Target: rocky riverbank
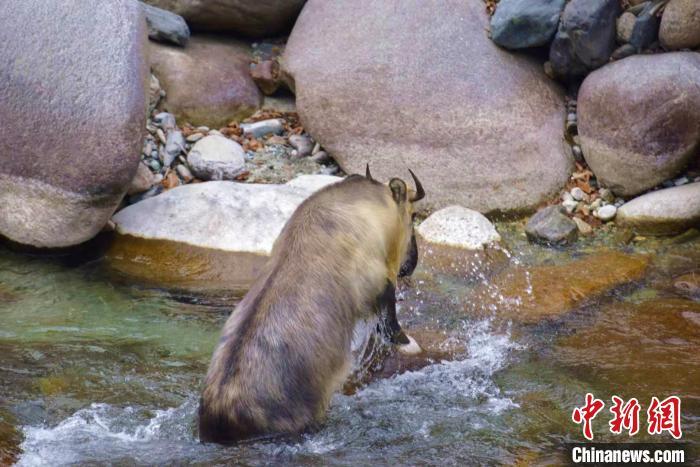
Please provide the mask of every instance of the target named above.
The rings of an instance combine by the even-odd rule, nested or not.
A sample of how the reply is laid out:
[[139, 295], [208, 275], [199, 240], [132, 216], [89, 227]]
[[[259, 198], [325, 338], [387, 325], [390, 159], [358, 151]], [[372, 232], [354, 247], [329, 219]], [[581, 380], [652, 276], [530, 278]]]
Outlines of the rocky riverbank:
[[[237, 194], [239, 185], [274, 184], [281, 193], [300, 175], [342, 175], [362, 171], [368, 162], [377, 178], [407, 177], [406, 167], [418, 173], [428, 193], [420, 218], [439, 213], [441, 229], [460, 231], [466, 212], [480, 213], [490, 219], [534, 217], [522, 229], [531, 241], [561, 246], [617, 228], [628, 241], [649, 235], [676, 235], [699, 226], [700, 146], [700, 56], [692, 25], [696, 4], [680, 0], [624, 1], [546, 0], [454, 3], [461, 15], [435, 14], [427, 5], [362, 1], [349, 8], [342, 2], [288, 2], [275, 13], [242, 1], [253, 24], [243, 25], [234, 1], [215, 7], [189, 2], [134, 2], [108, 8], [103, 29], [69, 30], [69, 24], [50, 26], [65, 29], [66, 46], [88, 60], [100, 53], [96, 38], [99, 31], [123, 53], [88, 64], [63, 63], [25, 49], [18, 32], [4, 31], [5, 46], [16, 58], [28, 54], [55, 78], [50, 89], [47, 77], [17, 66], [4, 71], [5, 114], [43, 95], [19, 92], [27, 78], [50, 97], [45, 115], [70, 117], [62, 124], [88, 131], [84, 137], [67, 140], [46, 130], [29, 138], [20, 126], [4, 126], [2, 154], [13, 154], [12, 163], [2, 165], [1, 234], [13, 241], [39, 247], [69, 246], [89, 239], [101, 229], [118, 228], [125, 211], [136, 206], [144, 222], [159, 215], [154, 210], [178, 213], [188, 209], [187, 196], [171, 196], [169, 203], [146, 203], [192, 184], [228, 183]], [[199, 225], [213, 237], [224, 237], [227, 226], [213, 218]], [[192, 246], [197, 241], [161, 230], [158, 238]], [[120, 124], [102, 118], [100, 132], [89, 130], [105, 108]], [[55, 8], [83, 12], [88, 7], [70, 1]], [[251, 205], [243, 194], [230, 212], [242, 212]], [[129, 34], [108, 28], [116, 17], [129, 27]], [[15, 21], [32, 9], [16, 7]], [[106, 78], [103, 84], [90, 79], [95, 73]], [[472, 249], [470, 241], [449, 248]], [[35, 11], [50, 21], [46, 7]], [[96, 154], [101, 158], [97, 165], [86, 162]], [[50, 73], [68, 66], [72, 73]], [[51, 43], [41, 53], [52, 54]], [[290, 32], [290, 37], [269, 35]]]

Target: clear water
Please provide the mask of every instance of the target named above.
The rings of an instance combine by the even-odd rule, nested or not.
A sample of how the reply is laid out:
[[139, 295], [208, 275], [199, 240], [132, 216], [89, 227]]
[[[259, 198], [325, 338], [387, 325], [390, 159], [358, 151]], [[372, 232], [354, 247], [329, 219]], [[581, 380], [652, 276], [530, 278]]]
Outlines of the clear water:
[[[0, 247], [0, 463], [14, 461], [23, 465], [118, 464], [176, 464], [445, 465], [561, 464], [565, 459], [564, 442], [581, 440], [580, 429], [570, 421], [571, 411], [589, 390], [605, 401], [613, 393], [636, 398], [682, 396], [684, 440], [700, 443], [700, 325], [692, 323], [700, 316], [700, 303], [675, 293], [670, 285], [674, 276], [700, 266], [700, 242], [693, 240], [682, 243], [647, 242], [625, 250], [652, 254], [653, 261], [643, 278], [578, 303], [573, 311], [530, 325], [499, 317], [500, 310], [517, 308], [538, 284], [531, 284], [516, 293], [499, 290], [477, 262], [470, 277], [421, 273], [403, 291], [400, 318], [409, 330], [433, 332], [457, 349], [449, 359], [386, 378], [377, 378], [351, 395], [336, 395], [324, 429], [294, 441], [266, 441], [226, 447], [198, 443], [195, 418], [199, 388], [220, 329], [236, 299], [232, 297], [185, 297], [138, 286], [114, 275], [100, 258], [88, 262], [24, 256]], [[501, 269], [564, 263], [608, 247], [601, 241], [583, 242], [573, 250], [553, 251], [527, 245], [517, 234], [505, 234], [512, 255]], [[598, 440], [615, 441], [600, 422], [594, 431]], [[477, 313], [462, 304], [466, 299], [488, 313]], [[572, 274], [596, 274], [592, 271], [576, 271]]]

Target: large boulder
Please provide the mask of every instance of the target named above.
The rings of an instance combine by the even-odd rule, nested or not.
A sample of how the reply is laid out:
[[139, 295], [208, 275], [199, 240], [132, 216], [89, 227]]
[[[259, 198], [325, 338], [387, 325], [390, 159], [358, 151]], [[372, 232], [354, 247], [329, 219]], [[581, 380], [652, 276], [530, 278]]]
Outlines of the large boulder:
[[140, 280], [176, 288], [214, 290], [245, 291], [248, 287], [271, 252], [274, 241], [299, 204], [314, 192], [329, 184], [337, 182], [342, 178], [323, 175], [308, 175], [298, 177], [285, 185], [248, 184], [223, 181], [216, 181], [180, 186], [122, 209], [114, 217], [117, 235], [106, 256], [114, 268]]
[[192, 37], [185, 49], [150, 42], [151, 67], [166, 92], [165, 108], [176, 116], [180, 122], [213, 127], [221, 127], [234, 120], [241, 120], [255, 112], [262, 102], [262, 95], [250, 76], [249, 65], [251, 59], [248, 46], [238, 41], [209, 37]]
[[298, 111], [306, 129], [333, 156], [347, 173], [363, 172], [368, 161], [374, 176], [385, 181], [394, 176], [409, 177], [398, 168], [409, 167], [421, 178], [428, 194], [423, 206], [429, 210], [457, 204], [483, 212], [529, 210], [561, 188], [569, 176], [573, 160], [563, 151], [563, 103], [560, 89], [543, 75], [542, 67], [532, 60], [501, 50], [487, 37], [488, 19], [480, 0], [442, 2], [439, 9], [429, 2], [407, 2], [396, 0], [327, 1], [313, 0], [306, 4], [287, 43], [284, 59], [284, 71], [294, 77]]
[[194, 30], [238, 34], [254, 37], [272, 36], [288, 32], [302, 8], [306, 0], [214, 0], [210, 1], [200, 0], [144, 0], [150, 4], [174, 12], [184, 17]]
[[642, 234], [663, 235], [679, 234], [692, 227], [700, 227], [700, 182], [654, 191], [636, 198], [625, 204], [618, 211], [616, 223], [629, 227]]
[[559, 76], [567, 78], [585, 75], [588, 71], [603, 66], [609, 59], [615, 48], [616, 28], [616, 20], [620, 13], [620, 0], [571, 0], [564, 9], [558, 29], [550, 49], [550, 60], [553, 72]]
[[545, 45], [549, 43], [557, 29], [560, 16], [565, 4], [565, 0], [501, 0], [498, 4], [495, 14], [491, 17], [491, 37], [497, 44], [510, 49], [518, 49]]
[[94, 0], [67, 0], [59, 2], [26, 0], [19, 2], [4, 2], [0, 10], [0, 116], [0, 234], [16, 242], [37, 247], [64, 247], [80, 243], [93, 237], [106, 223], [129, 186], [139, 163], [147, 104], [146, 23], [139, 2], [106, 2]]
[[695, 48], [700, 46], [700, 3], [696, 0], [671, 0], [666, 6], [662, 18], [659, 33], [659, 38], [661, 43], [665, 48], [670, 50], [686, 48]]
[[632, 196], [642, 192], [677, 174], [696, 153], [700, 139], [700, 54], [689, 52], [677, 52], [664, 54], [633, 56], [610, 64], [592, 73], [584, 81], [578, 94], [578, 129], [585, 158], [601, 184], [612, 189], [619, 196]]

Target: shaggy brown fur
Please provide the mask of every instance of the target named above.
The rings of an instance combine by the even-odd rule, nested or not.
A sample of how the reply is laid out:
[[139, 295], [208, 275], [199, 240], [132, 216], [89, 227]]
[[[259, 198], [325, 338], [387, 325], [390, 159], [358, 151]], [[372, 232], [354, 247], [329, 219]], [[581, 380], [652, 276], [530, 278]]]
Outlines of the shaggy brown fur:
[[413, 261], [404, 272], [410, 273], [415, 266], [412, 218], [412, 193], [400, 179], [393, 179], [388, 187], [368, 178], [357, 175], [320, 190], [299, 206], [277, 239], [268, 265], [226, 322], [207, 375], [199, 409], [200, 440], [227, 443], [264, 435], [295, 434], [314, 428], [324, 419], [332, 394], [342, 386], [351, 369], [351, 344], [355, 323], [376, 313], [394, 313], [384, 318], [395, 341], [405, 338], [395, 318], [394, 286], [403, 263], [410, 255]]

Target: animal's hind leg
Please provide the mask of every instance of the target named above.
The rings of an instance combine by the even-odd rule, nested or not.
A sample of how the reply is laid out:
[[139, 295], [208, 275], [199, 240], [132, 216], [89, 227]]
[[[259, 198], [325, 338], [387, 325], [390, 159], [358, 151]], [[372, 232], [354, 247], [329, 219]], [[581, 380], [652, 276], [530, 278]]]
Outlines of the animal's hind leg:
[[388, 340], [395, 344], [409, 344], [410, 340], [403, 331], [397, 319], [396, 312], [396, 306], [395, 285], [388, 280], [385, 288], [378, 298], [377, 308], [379, 312], [380, 320], [380, 329]]

